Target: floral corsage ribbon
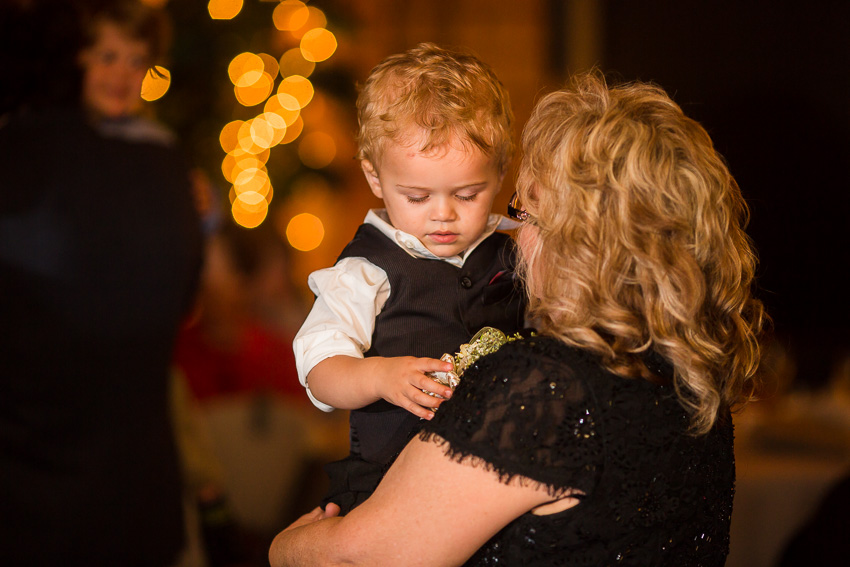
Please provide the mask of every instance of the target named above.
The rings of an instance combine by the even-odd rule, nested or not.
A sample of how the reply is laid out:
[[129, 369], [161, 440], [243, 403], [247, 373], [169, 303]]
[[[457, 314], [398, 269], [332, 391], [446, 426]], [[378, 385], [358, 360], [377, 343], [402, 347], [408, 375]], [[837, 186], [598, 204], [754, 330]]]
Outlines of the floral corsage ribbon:
[[[495, 352], [506, 343], [522, 338], [519, 333], [509, 336], [494, 327], [484, 327], [475, 334], [469, 342], [460, 346], [460, 350], [454, 355], [446, 353], [440, 359], [453, 364], [453, 370], [446, 372], [431, 372], [427, 375], [437, 382], [454, 390], [460, 382], [465, 371], [483, 356]], [[434, 393], [423, 390], [423, 392], [435, 397], [442, 397]], [[436, 407], [431, 409], [436, 412]]]

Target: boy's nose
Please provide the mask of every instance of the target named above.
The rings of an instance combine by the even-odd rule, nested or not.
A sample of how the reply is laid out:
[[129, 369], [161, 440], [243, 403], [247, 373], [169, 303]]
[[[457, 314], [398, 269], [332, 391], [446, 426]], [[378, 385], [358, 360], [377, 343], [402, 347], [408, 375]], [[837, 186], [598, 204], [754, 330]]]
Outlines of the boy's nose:
[[436, 205], [433, 211], [433, 220], [444, 222], [456, 220], [456, 211], [450, 199], [441, 199], [436, 202]]

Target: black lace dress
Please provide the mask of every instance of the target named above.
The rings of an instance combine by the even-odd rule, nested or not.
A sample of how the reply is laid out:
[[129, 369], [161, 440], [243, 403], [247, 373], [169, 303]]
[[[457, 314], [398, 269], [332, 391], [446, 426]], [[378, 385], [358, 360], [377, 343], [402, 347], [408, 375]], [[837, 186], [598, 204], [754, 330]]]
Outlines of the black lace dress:
[[443, 405], [432, 421], [424, 423], [420, 438], [444, 444], [451, 457], [496, 471], [505, 482], [518, 474], [543, 484], [554, 495], [566, 488], [578, 489], [584, 494], [574, 508], [548, 516], [525, 514], [501, 530], [470, 559], [467, 565], [508, 566], [528, 565], [587, 566], [723, 566], [727, 557], [735, 475], [731, 416], [726, 412], [708, 435], [696, 437], [687, 434], [688, 415], [677, 400], [672, 387], [618, 377], [602, 369], [594, 356], [550, 338], [535, 337], [506, 344], [498, 352], [482, 358], [466, 373], [451, 402]]

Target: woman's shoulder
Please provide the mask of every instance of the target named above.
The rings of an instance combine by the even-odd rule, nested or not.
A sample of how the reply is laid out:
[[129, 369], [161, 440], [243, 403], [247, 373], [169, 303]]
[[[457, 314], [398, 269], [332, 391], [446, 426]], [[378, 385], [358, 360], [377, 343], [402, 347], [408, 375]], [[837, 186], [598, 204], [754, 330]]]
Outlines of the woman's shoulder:
[[601, 399], [629, 398], [636, 395], [641, 399], [670, 397], [674, 395], [673, 388], [638, 378], [629, 378], [618, 375], [606, 368], [599, 355], [586, 349], [571, 345], [555, 337], [543, 335], [535, 335], [506, 343], [496, 352], [480, 360], [479, 376], [492, 376], [497, 382], [514, 383], [514, 389], [537, 390], [548, 393], [557, 390], [573, 392], [571, 397], [583, 398], [588, 395]]
[[601, 435], [597, 435], [596, 416], [600, 414], [593, 388], [587, 385], [594, 380], [583, 370], [585, 353], [553, 338], [537, 336], [508, 342], [495, 352], [481, 358], [468, 369], [451, 399], [439, 409], [433, 420], [423, 425], [425, 440], [437, 434], [451, 446], [449, 453], [458, 456], [474, 456], [483, 460], [506, 481], [516, 475], [521, 475], [549, 487], [553, 492], [570, 487], [589, 493], [592, 489], [601, 457]]
[[590, 352], [568, 344], [554, 337], [540, 334], [532, 334], [519, 339], [507, 342], [497, 351], [490, 355], [490, 364], [498, 365], [522, 362], [540, 365], [547, 365], [593, 367], [599, 366], [598, 358]]
[[535, 395], [548, 397], [552, 393], [567, 390], [587, 390], [584, 384], [599, 382], [593, 378], [605, 371], [592, 353], [569, 345], [556, 338], [542, 335], [534, 335], [505, 343], [496, 351], [481, 358], [467, 370], [461, 381], [474, 382], [467, 387], [501, 392], [508, 397], [512, 393], [522, 392], [522, 398]]

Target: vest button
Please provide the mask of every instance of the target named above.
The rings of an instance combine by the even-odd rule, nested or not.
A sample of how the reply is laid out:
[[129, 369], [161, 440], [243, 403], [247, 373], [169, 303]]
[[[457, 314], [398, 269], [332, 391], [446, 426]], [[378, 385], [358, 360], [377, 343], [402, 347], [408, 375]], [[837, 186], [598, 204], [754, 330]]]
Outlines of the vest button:
[[467, 276], [463, 276], [460, 281], [461, 285], [463, 288], [468, 289], [472, 287], [472, 283], [471, 279]]

